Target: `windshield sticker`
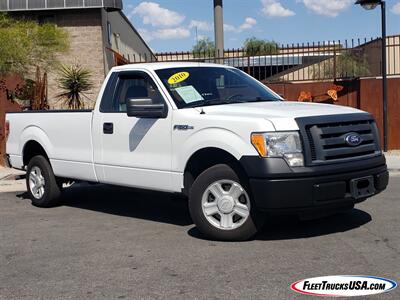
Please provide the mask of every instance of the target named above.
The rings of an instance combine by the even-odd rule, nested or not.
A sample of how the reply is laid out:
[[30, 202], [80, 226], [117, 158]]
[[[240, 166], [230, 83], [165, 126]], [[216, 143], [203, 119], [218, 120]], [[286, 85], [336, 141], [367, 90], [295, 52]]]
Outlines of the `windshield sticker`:
[[173, 85], [184, 81], [191, 75], [187, 72], [180, 72], [173, 75], [168, 79], [168, 83], [171, 85]]
[[199, 101], [205, 100], [204, 99], [201, 95], [194, 87], [190, 85], [190, 86], [179, 87], [175, 89], [175, 90], [183, 100], [186, 104], [194, 102]]

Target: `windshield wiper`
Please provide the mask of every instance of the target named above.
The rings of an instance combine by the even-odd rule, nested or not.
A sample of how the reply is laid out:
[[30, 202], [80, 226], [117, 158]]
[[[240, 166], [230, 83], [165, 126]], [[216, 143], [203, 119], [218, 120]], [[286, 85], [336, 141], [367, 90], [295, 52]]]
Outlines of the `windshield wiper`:
[[208, 99], [206, 100], [202, 100], [194, 102], [188, 104], [183, 108], [192, 108], [204, 106], [222, 105], [225, 104], [232, 104], [245, 103], [249, 101], [241, 100], [228, 100], [212, 99]]
[[204, 106], [222, 105], [227, 104], [251, 103], [258, 102], [266, 102], [279, 101], [279, 99], [272, 98], [266, 99], [259, 98], [255, 99], [237, 100], [226, 100], [228, 99], [221, 100], [217, 98], [212, 99], [202, 100], [187, 104], [184, 108], [194, 108]]
[[198, 101], [186, 104], [183, 108], [193, 108], [200, 107], [205, 105], [205, 100], [202, 100]]
[[255, 102], [271, 102], [280, 101], [280, 99], [268, 98], [270, 99], [252, 99], [245, 102], [251, 103], [250, 102], [254, 103]]
[[218, 103], [223, 104], [232, 104], [245, 103], [249, 101], [244, 100], [222, 100]]

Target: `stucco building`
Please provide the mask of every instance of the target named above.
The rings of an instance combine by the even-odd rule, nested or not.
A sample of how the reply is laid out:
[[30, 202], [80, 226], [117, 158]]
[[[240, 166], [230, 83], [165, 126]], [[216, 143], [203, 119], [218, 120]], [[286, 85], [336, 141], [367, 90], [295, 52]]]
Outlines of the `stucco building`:
[[[85, 105], [90, 108], [94, 103], [104, 78], [110, 69], [115, 65], [139, 56], [150, 60], [154, 58], [154, 54], [122, 11], [122, 0], [0, 0], [0, 11], [8, 12], [11, 16], [28, 18], [36, 20], [40, 23], [49, 22], [64, 29], [69, 33], [70, 49], [67, 53], [60, 55], [60, 61], [65, 64], [78, 64], [90, 70], [93, 76], [94, 87]], [[56, 71], [49, 71], [49, 83], [48, 87], [49, 103], [51, 108], [59, 108], [60, 106], [55, 97], [59, 92], [56, 81]]]

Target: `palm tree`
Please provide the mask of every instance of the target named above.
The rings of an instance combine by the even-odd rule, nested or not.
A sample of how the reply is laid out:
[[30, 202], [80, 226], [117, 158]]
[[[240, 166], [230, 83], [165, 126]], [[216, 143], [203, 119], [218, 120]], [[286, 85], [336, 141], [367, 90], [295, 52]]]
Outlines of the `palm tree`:
[[62, 104], [66, 106], [70, 109], [81, 109], [85, 108], [84, 97], [89, 98], [85, 95], [92, 89], [93, 85], [91, 78], [92, 75], [90, 71], [78, 65], [62, 65], [60, 69], [59, 76], [60, 76], [57, 80], [58, 86], [63, 92], [56, 96], [64, 103]]

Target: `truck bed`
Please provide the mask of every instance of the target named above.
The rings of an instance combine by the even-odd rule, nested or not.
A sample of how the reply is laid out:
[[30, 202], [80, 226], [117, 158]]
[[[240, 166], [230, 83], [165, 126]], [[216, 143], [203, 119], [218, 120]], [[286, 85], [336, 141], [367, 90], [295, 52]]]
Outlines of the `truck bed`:
[[15, 113], [8, 113], [5, 118], [10, 124], [10, 133], [7, 145], [7, 151], [13, 166], [23, 166], [22, 154], [24, 145], [31, 140], [35, 140], [41, 144], [46, 150], [52, 165], [54, 172], [57, 176], [85, 180], [96, 180], [93, 164], [93, 152], [91, 130], [92, 132], [92, 110], [57, 110], [55, 111], [27, 111]]

